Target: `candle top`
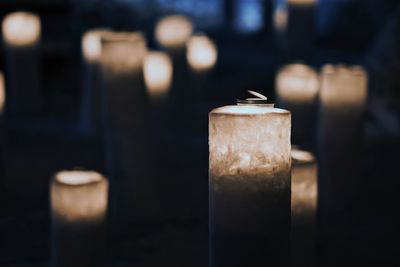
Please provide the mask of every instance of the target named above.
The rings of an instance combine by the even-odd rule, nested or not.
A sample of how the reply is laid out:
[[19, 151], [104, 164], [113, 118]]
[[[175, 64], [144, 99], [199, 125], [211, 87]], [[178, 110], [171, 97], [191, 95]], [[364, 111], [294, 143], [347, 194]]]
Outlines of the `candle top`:
[[336, 65], [330, 64], [325, 64], [322, 68], [322, 73], [328, 75], [338, 74], [345, 75], [363, 76], [367, 76], [366, 72], [364, 68], [358, 65], [350, 66], [345, 65], [345, 64], [340, 63]]
[[211, 113], [216, 114], [237, 115], [258, 115], [271, 113], [275, 113], [286, 114], [290, 112], [288, 111], [283, 109], [275, 108], [268, 106], [265, 107], [257, 105], [227, 105], [229, 106], [225, 106], [217, 108], [212, 110]]
[[297, 164], [308, 163], [313, 163], [315, 162], [315, 158], [313, 154], [311, 152], [303, 150], [297, 148], [293, 148], [293, 146], [292, 145], [291, 154], [291, 155], [293, 163]]
[[83, 185], [87, 184], [94, 183], [101, 181], [104, 177], [100, 174], [94, 171], [88, 171], [75, 170], [71, 171], [64, 171], [58, 172], [55, 177], [55, 178], [59, 183], [76, 186], [77, 185]]

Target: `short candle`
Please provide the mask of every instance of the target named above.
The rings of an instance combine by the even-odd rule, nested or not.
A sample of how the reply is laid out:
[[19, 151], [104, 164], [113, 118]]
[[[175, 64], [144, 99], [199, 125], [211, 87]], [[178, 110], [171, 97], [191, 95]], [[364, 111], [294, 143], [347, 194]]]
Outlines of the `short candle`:
[[52, 266], [104, 266], [105, 240], [105, 220], [107, 212], [108, 202], [108, 183], [105, 177], [94, 171], [61, 171], [55, 175], [51, 183], [51, 211], [52, 233]]
[[226, 106], [212, 110], [209, 115], [209, 194], [210, 216], [210, 266], [285, 266], [289, 263], [290, 225], [290, 168], [291, 164], [290, 149], [290, 111], [274, 108], [269, 104], [264, 104], [265, 100], [256, 98], [255, 102], [249, 98], [244, 101], [253, 104], [240, 104], [236, 106]]

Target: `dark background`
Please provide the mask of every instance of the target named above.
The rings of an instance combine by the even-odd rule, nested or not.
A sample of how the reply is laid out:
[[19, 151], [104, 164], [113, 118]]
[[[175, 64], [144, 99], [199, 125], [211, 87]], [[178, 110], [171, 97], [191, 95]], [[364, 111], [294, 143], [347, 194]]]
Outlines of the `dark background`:
[[[154, 24], [160, 16], [173, 13], [186, 14], [193, 19], [196, 31], [204, 31], [215, 40], [218, 47], [218, 61], [205, 90], [205, 96], [195, 106], [194, 118], [202, 125], [207, 125], [207, 113], [214, 107], [232, 103], [248, 89], [255, 89], [269, 96], [274, 96], [274, 79], [277, 69], [284, 63], [301, 60], [319, 69], [324, 63], [362, 64], [369, 72], [369, 97], [363, 137], [363, 168], [355, 207], [334, 217], [326, 229], [318, 235], [318, 266], [398, 266], [400, 249], [399, 233], [398, 197], [400, 182], [398, 171], [400, 136], [400, 8], [397, 0], [320, 0], [316, 11], [314, 36], [311, 54], [304, 58], [289, 58], [283, 55], [272, 26], [272, 1], [184, 0], [151, 0], [0, 0], [0, 17], [15, 10], [29, 10], [39, 14], [42, 21], [41, 68], [41, 83], [45, 101], [44, 112], [35, 118], [6, 118], [6, 138], [2, 148], [1, 177], [28, 176], [37, 180], [39, 194], [34, 198], [11, 198], [0, 185], [0, 266], [46, 266], [50, 254], [48, 183], [52, 175], [59, 170], [81, 166], [104, 172], [104, 163], [95, 150], [99, 144], [80, 134], [77, 128], [79, 112], [82, 73], [80, 45], [82, 32], [95, 27], [107, 27], [117, 30], [140, 30], [145, 33], [150, 47], [156, 47], [153, 37]], [[111, 266], [207, 266], [207, 186], [208, 154], [206, 126], [178, 133], [186, 137], [159, 154], [169, 156], [157, 163], [157, 173], [165, 182], [180, 177], [181, 183], [165, 183], [165, 198], [174, 203], [185, 203], [177, 219], [168, 219], [146, 224], [140, 224], [124, 229], [108, 229], [108, 260]], [[0, 69], [5, 70], [4, 53], [0, 53]], [[174, 192], [182, 192], [178, 198]]]

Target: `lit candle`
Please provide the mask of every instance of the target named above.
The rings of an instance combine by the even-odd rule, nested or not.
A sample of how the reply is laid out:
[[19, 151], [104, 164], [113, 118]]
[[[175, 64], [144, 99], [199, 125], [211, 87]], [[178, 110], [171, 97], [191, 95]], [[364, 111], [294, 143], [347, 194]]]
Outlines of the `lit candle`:
[[39, 46], [41, 31], [41, 25], [39, 16], [33, 13], [21, 12], [15, 12], [7, 15], [3, 20], [2, 25], [2, 29], [6, 58], [9, 89], [8, 105], [12, 114], [21, 114], [31, 116], [38, 113], [42, 104], [42, 97], [38, 83], [39, 75], [39, 63], [38, 59], [39, 53]]
[[79, 127], [82, 133], [100, 138], [103, 129], [101, 120], [103, 97], [101, 86], [99, 65], [100, 67], [101, 49], [101, 36], [110, 32], [106, 29], [96, 29], [88, 31], [83, 35], [81, 44], [82, 48], [83, 64], [82, 90]]
[[321, 210], [329, 212], [327, 207], [339, 207], [338, 205], [346, 204], [356, 192], [359, 172], [360, 156], [360, 149], [362, 134], [363, 115], [367, 96], [367, 73], [360, 67], [348, 67], [341, 65], [335, 66], [327, 65], [322, 70], [321, 81], [319, 125], [319, 139], [318, 144], [319, 154], [320, 190]]
[[149, 219], [157, 214], [155, 210], [156, 202], [155, 186], [152, 175], [152, 171], [154, 167], [152, 148], [149, 125], [150, 118], [149, 105], [143, 78], [143, 61], [147, 51], [144, 36], [138, 32], [123, 33], [119, 32], [110, 32], [102, 36], [102, 45], [101, 68], [106, 101], [105, 105], [106, 145], [106, 155], [109, 165], [110, 179], [115, 182], [115, 205], [117, 218], [124, 222]]
[[278, 73], [276, 77], [276, 91], [279, 107], [280, 107], [290, 110], [292, 115], [292, 139], [295, 143], [304, 145], [309, 143], [313, 134], [312, 130], [314, 129], [316, 117], [315, 118], [318, 92], [319, 88], [319, 78], [317, 72], [309, 66], [302, 64], [291, 64], [283, 67]]
[[52, 266], [105, 266], [105, 221], [107, 212], [108, 200], [108, 183], [105, 177], [94, 171], [61, 171], [56, 174], [51, 183], [51, 214], [52, 236]]
[[209, 71], [215, 66], [217, 59], [217, 50], [216, 46], [212, 40], [207, 36], [203, 34], [196, 34], [189, 38], [187, 45], [187, 60], [190, 66], [194, 71], [199, 72], [204, 72]]
[[264, 99], [258, 98], [251, 98], [244, 100], [239, 100], [239, 106], [226, 106], [212, 110], [209, 115], [209, 158], [210, 238], [210, 266], [287, 266], [289, 262], [290, 246], [290, 170], [291, 166], [290, 145], [290, 111], [275, 108]]
[[173, 68], [171, 58], [165, 52], [153, 51], [152, 52], [148, 52], [144, 60], [144, 77], [148, 93], [152, 101], [157, 102], [164, 99], [167, 95], [169, 91], [172, 81]]
[[317, 186], [317, 166], [315, 158], [313, 154], [307, 151], [292, 148], [291, 154], [292, 156], [292, 184], [291, 190], [292, 204], [291, 202], [292, 210], [291, 216], [292, 226], [291, 224], [292, 230], [291, 240], [292, 244], [291, 249], [291, 254], [292, 266], [315, 266], [315, 253], [316, 245], [315, 241], [316, 227]]

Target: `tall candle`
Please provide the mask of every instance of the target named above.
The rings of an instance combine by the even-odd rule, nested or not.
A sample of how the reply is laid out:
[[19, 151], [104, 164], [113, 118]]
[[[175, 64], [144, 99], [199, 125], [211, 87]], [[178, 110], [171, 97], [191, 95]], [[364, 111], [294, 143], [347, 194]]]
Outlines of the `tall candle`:
[[12, 114], [31, 116], [39, 112], [43, 101], [39, 86], [39, 61], [38, 61], [41, 30], [41, 25], [39, 16], [33, 13], [23, 12], [14, 12], [5, 16], [2, 23], [2, 29], [6, 60], [6, 67], [8, 68], [7, 77], [9, 86], [8, 95], [8, 105]]
[[105, 177], [93, 171], [61, 171], [56, 174], [53, 179], [50, 186], [52, 245], [51, 261], [53, 266], [57, 267], [68, 266], [105, 266], [105, 221], [107, 212], [108, 200], [108, 183]]
[[84, 33], [81, 43], [83, 60], [82, 65], [83, 70], [82, 85], [81, 89], [82, 93], [81, 98], [80, 117], [79, 128], [84, 134], [97, 137], [100, 137], [103, 129], [101, 118], [101, 115], [103, 111], [103, 106], [104, 98], [101, 86], [99, 66], [100, 68], [101, 48], [101, 36], [110, 32], [106, 29], [94, 29], [96, 30], [91, 30]]
[[287, 266], [289, 262], [290, 238], [290, 170], [291, 163], [290, 150], [290, 111], [274, 108], [263, 100], [257, 100], [242, 100], [241, 103], [253, 103], [234, 106], [225, 106], [212, 110], [209, 115], [209, 186], [210, 230], [210, 266]]
[[280, 107], [290, 110], [292, 115], [292, 139], [295, 143], [305, 145], [309, 144], [312, 138], [314, 128], [316, 119], [316, 107], [319, 88], [319, 78], [317, 73], [314, 69], [307, 65], [301, 64], [290, 64], [283, 67], [278, 73], [276, 77], [276, 91], [279, 107]]
[[146, 220], [157, 215], [155, 210], [156, 202], [156, 192], [152, 174], [154, 166], [149, 122], [150, 115], [149, 108], [149, 103], [144, 85], [143, 74], [143, 61], [146, 54], [146, 42], [143, 35], [138, 32], [111, 32], [104, 35], [102, 39], [102, 52], [101, 61], [102, 77], [106, 100], [105, 107], [106, 142], [107, 146], [106, 151], [111, 179], [116, 183], [112, 185], [116, 192], [113, 207], [118, 218], [123, 222], [128, 222], [134, 220]]
[[329, 212], [328, 207], [332, 208], [339, 207], [338, 205], [347, 205], [356, 191], [358, 181], [360, 158], [360, 148], [362, 136], [362, 131], [363, 117], [367, 95], [367, 72], [358, 66], [348, 67], [341, 65], [326, 65], [322, 70], [322, 83], [320, 95], [320, 104], [318, 142], [320, 182], [320, 190], [321, 210]]
[[150, 97], [153, 102], [157, 102], [165, 99], [168, 94], [172, 81], [173, 68], [171, 58], [167, 53], [158, 51], [152, 51], [148, 52], [144, 60], [144, 77], [146, 85], [147, 90]]
[[317, 166], [315, 158], [313, 154], [307, 151], [292, 148], [291, 154], [292, 156], [292, 183], [291, 194], [292, 200], [291, 204], [292, 210], [291, 217], [292, 225], [291, 240], [292, 244], [291, 249], [291, 266], [298, 266], [311, 267], [316, 265], [316, 245], [315, 240], [316, 236], [316, 217], [317, 195]]

